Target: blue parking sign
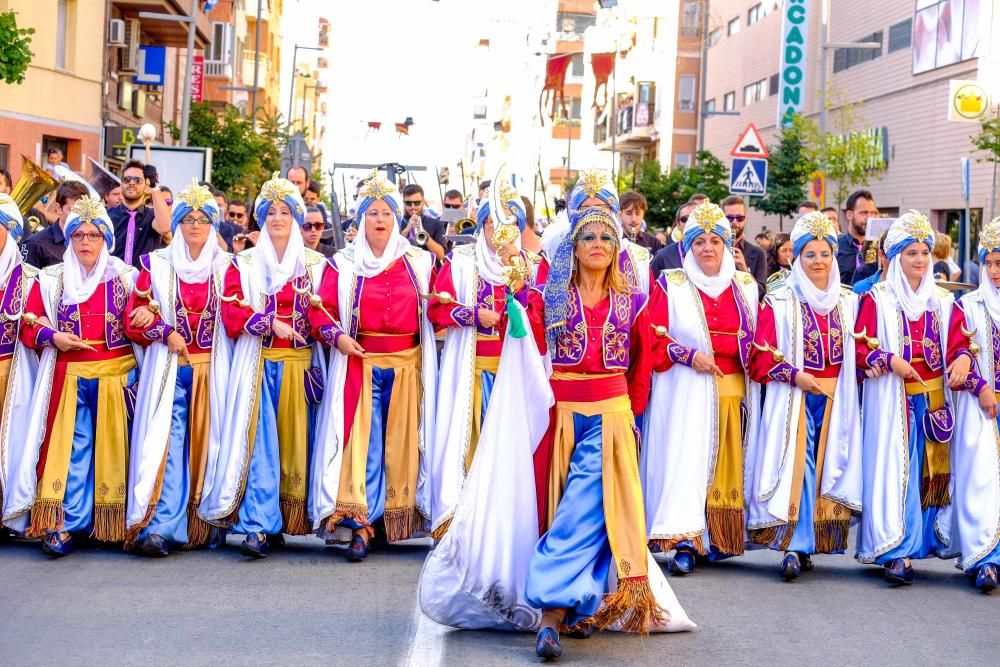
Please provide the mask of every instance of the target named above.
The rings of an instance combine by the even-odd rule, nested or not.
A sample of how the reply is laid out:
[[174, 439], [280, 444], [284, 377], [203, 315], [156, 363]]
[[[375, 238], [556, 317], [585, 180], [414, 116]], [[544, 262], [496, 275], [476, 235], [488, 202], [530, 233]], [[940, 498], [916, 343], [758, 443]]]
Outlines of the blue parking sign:
[[767, 159], [733, 158], [731, 167], [730, 186], [729, 190], [731, 194], [750, 196], [762, 196], [766, 193], [767, 177]]

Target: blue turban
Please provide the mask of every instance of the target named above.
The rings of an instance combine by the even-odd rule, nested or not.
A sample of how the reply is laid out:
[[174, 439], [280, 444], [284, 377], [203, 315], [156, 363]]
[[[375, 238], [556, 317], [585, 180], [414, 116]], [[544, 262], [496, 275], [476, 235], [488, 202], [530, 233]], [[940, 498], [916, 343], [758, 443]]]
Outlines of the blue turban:
[[115, 244], [114, 233], [114, 227], [108, 214], [100, 199], [89, 195], [84, 195], [76, 201], [66, 222], [65, 229], [65, 236], [69, 237], [85, 223], [93, 224], [103, 236], [105, 244], [109, 252], [113, 252]]
[[0, 223], [5, 227], [16, 243], [20, 243], [23, 237], [24, 230], [23, 225], [23, 218], [15, 202], [9, 195], [0, 193]]
[[296, 223], [301, 227], [304, 221], [305, 211], [305, 204], [296, 186], [286, 179], [279, 177], [276, 172], [270, 180], [264, 183], [254, 205], [255, 216], [259, 226], [263, 226], [266, 222], [267, 214], [273, 204], [280, 202], [286, 203], [289, 207]]
[[221, 214], [216, 201], [210, 190], [193, 179], [191, 184], [181, 191], [174, 202], [171, 214], [171, 230], [175, 234], [183, 218], [193, 211], [199, 211], [205, 215], [214, 229], [218, 229], [220, 222]]
[[694, 241], [697, 237], [705, 233], [712, 233], [720, 237], [728, 248], [732, 249], [733, 237], [730, 224], [723, 211], [718, 205], [706, 200], [695, 208], [690, 214], [684, 229], [684, 235], [682, 241], [684, 252], [689, 252]]
[[893, 222], [888, 231], [886, 237], [884, 250], [888, 260], [890, 261], [902, 252], [906, 247], [915, 242], [924, 242], [930, 250], [934, 249], [935, 237], [934, 232], [927, 218], [916, 210], [910, 210]]
[[613, 214], [617, 215], [620, 211], [620, 205], [618, 192], [608, 173], [597, 170], [589, 170], [582, 173], [567, 199], [567, 211], [570, 216], [580, 209], [587, 198], [594, 197], [604, 202]]
[[793, 255], [796, 259], [808, 243], [814, 240], [825, 240], [830, 246], [832, 251], [837, 249], [837, 234], [832, 222], [824, 213], [814, 211], [804, 215], [797, 220], [791, 232], [790, 236], [793, 246]]

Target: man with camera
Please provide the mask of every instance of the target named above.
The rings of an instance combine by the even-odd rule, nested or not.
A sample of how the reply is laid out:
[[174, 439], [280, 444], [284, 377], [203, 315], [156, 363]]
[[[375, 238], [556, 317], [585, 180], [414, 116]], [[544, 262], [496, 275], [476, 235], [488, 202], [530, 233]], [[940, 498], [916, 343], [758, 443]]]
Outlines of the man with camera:
[[408, 184], [403, 188], [404, 215], [401, 221], [402, 234], [414, 245], [424, 248], [434, 254], [437, 262], [443, 261], [447, 252], [448, 243], [445, 237], [446, 233], [446, 224], [429, 216], [424, 213], [425, 198], [422, 186], [415, 184]]
[[122, 203], [108, 210], [114, 228], [115, 246], [111, 251], [112, 255], [121, 259], [127, 264], [140, 268], [141, 256], [164, 246], [163, 236], [170, 234], [170, 206], [167, 202], [168, 195], [157, 187], [157, 173], [155, 167], [132, 159], [124, 166], [122, 178]]

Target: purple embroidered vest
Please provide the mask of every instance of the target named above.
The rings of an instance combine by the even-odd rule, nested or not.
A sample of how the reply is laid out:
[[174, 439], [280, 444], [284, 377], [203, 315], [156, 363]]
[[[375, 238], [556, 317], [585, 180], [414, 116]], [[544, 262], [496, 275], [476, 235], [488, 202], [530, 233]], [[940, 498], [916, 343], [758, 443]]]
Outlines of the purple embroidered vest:
[[[627, 370], [630, 359], [630, 333], [636, 318], [646, 303], [647, 296], [639, 292], [624, 295], [611, 290], [609, 296], [610, 302], [609, 311], [601, 333], [603, 367], [609, 370]], [[567, 330], [557, 341], [556, 349], [552, 351], [552, 364], [557, 365], [570, 366], [578, 364], [584, 359], [588, 339], [586, 322], [581, 298], [576, 286], [572, 285], [567, 307]]]

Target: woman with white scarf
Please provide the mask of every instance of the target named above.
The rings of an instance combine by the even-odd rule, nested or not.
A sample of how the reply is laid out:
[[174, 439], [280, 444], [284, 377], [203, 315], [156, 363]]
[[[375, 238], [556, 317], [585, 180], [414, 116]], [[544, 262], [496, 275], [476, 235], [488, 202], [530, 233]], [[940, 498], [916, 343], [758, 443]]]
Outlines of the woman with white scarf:
[[863, 454], [863, 511], [856, 556], [860, 562], [883, 565], [886, 582], [899, 585], [911, 584], [914, 577], [911, 559], [940, 555], [945, 549], [950, 536], [947, 513], [941, 511], [949, 506], [951, 479], [949, 447], [955, 420], [946, 392], [945, 345], [954, 298], [935, 284], [931, 270], [934, 233], [926, 217], [912, 209], [896, 220], [887, 232], [884, 248], [889, 264], [885, 280], [863, 297], [855, 329], [857, 366], [865, 374], [862, 409]]
[[[465, 477], [471, 466], [497, 372], [507, 324], [506, 316], [508, 284], [505, 272], [514, 261], [525, 267], [530, 265], [528, 257], [520, 249], [520, 235], [499, 249], [493, 236], [498, 222], [491, 212], [492, 194], [478, 206], [476, 243], [459, 246], [447, 257], [435, 280], [436, 297], [429, 306], [429, 316], [436, 329], [446, 331], [440, 366], [435, 437], [431, 453], [432, 515], [432, 536], [439, 540], [447, 530]], [[499, 201], [520, 232], [526, 226], [526, 215], [518, 192], [507, 184], [494, 180], [494, 187], [501, 187]], [[526, 303], [525, 280], [514, 286]]]
[[956, 427], [952, 448], [952, 464], [954, 480], [952, 503], [952, 546], [960, 553], [959, 564], [968, 575], [975, 577], [975, 585], [985, 593], [997, 587], [1000, 562], [1000, 440], [997, 417], [997, 392], [1000, 388], [1000, 243], [1000, 216], [983, 228], [979, 236], [980, 287], [960, 298], [953, 312], [948, 344], [949, 386], [955, 390]]
[[126, 548], [138, 543], [141, 553], [150, 556], [166, 556], [172, 546], [206, 546], [213, 535], [212, 527], [196, 515], [201, 497], [212, 429], [221, 426], [230, 362], [230, 343], [220, 319], [219, 296], [230, 257], [215, 240], [221, 214], [212, 193], [195, 181], [176, 196], [171, 215], [173, 239], [168, 247], [140, 257], [141, 271], [126, 308], [125, 330], [130, 339], [147, 347], [138, 390], [130, 466]]
[[365, 560], [378, 523], [383, 524], [388, 543], [405, 540], [424, 532], [430, 515], [427, 449], [433, 436], [437, 364], [437, 351], [425, 301], [429, 296], [434, 260], [430, 252], [411, 246], [399, 229], [403, 206], [396, 187], [380, 175], [372, 175], [360, 189], [358, 207], [359, 232], [353, 243], [333, 257], [313, 306], [314, 335], [336, 349], [330, 360], [330, 390], [322, 408], [325, 419], [314, 458], [311, 514], [317, 533], [334, 543], [349, 543], [345, 556], [351, 562]]
[[693, 572], [697, 555], [719, 558], [744, 554], [746, 517], [744, 499], [747, 488], [744, 454], [745, 443], [753, 442], [759, 408], [759, 386], [747, 376], [757, 316], [758, 291], [752, 274], [736, 271], [732, 250], [733, 234], [722, 209], [707, 200], [692, 211], [685, 228], [683, 242], [685, 256], [683, 268], [662, 272], [653, 287], [649, 306], [650, 318], [656, 332], [656, 357], [641, 463], [649, 542], [654, 551], [676, 550], [672, 568], [678, 575]]
[[748, 496], [748, 530], [752, 541], [786, 553], [779, 572], [788, 581], [813, 568], [811, 554], [845, 552], [852, 515], [861, 511], [861, 434], [854, 351], [850, 344], [857, 308], [857, 295], [842, 289], [835, 266], [837, 232], [823, 213], [813, 212], [800, 217], [791, 232], [793, 264], [786, 278], [767, 295], [760, 311], [750, 363], [750, 376], [756, 382], [767, 385], [757, 442], [751, 444], [746, 463], [754, 477]]
[[17, 484], [5, 501], [8, 526], [31, 516], [24, 532], [42, 538], [42, 550], [55, 558], [71, 553], [74, 533], [88, 534], [98, 541], [122, 542], [126, 534], [125, 516], [130, 430], [138, 372], [137, 355], [124, 332], [125, 306], [135, 278], [135, 270], [109, 254], [115, 242], [112, 223], [99, 199], [84, 196], [75, 203], [64, 230], [70, 242], [62, 263], [41, 270], [28, 298], [20, 334], [22, 343], [42, 353], [23, 450], [17, 458]]
[[294, 185], [276, 175], [264, 184], [254, 206], [256, 218], [262, 227], [256, 247], [240, 252], [227, 267], [221, 300], [222, 321], [229, 336], [235, 340], [220, 442], [211, 441], [198, 515], [207, 522], [246, 535], [240, 552], [255, 559], [268, 556], [271, 541], [282, 544], [282, 534], [299, 535], [310, 533], [307, 511], [309, 464], [325, 382], [326, 361], [320, 344], [312, 339], [309, 312], [311, 297], [321, 281], [327, 259], [304, 246], [300, 229], [305, 217], [305, 204]]

